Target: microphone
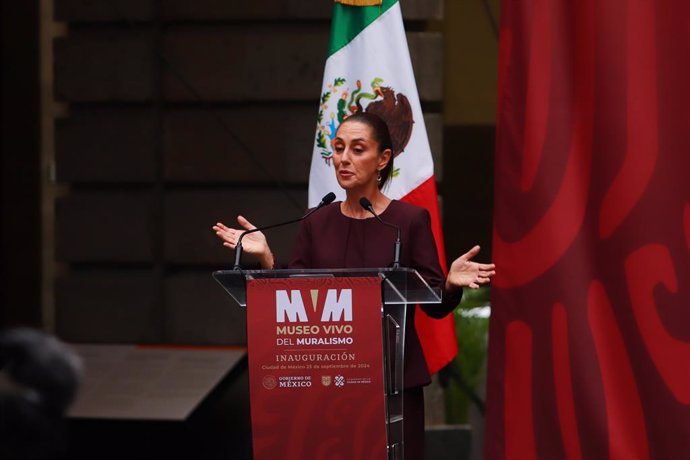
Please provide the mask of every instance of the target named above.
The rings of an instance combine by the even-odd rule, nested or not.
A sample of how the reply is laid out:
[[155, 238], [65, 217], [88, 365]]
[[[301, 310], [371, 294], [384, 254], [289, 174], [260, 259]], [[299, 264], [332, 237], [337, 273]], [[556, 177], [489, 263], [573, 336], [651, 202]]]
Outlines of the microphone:
[[242, 244], [241, 242], [244, 236], [251, 233], [270, 229], [302, 221], [321, 208], [333, 202], [336, 197], [335, 193], [330, 192], [324, 196], [318, 205], [299, 218], [284, 222], [256, 228], [242, 232], [239, 236], [235, 250], [234, 270], [241, 270], [240, 260], [242, 253]]
[[396, 229], [397, 234], [396, 239], [394, 246], [394, 261], [392, 267], [395, 268], [400, 268], [400, 260], [401, 240], [400, 236], [401, 232], [399, 226], [383, 221], [375, 211], [371, 202], [365, 197], [361, 197], [359, 201], [360, 205], [366, 210], [372, 214], [380, 223], [389, 227]]

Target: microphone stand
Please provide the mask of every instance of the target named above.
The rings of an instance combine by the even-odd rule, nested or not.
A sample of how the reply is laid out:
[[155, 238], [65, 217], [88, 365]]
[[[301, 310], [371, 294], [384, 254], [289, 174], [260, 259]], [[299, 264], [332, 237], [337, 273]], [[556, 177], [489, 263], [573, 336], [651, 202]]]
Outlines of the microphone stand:
[[301, 221], [319, 208], [318, 207], [313, 209], [302, 217], [288, 221], [277, 224], [262, 227], [258, 227], [253, 229], [244, 231], [240, 236], [237, 243], [235, 250], [234, 270], [241, 270], [240, 261], [243, 247], [241, 241], [245, 235], [253, 233], [259, 231], [267, 230], [281, 226]]
[[298, 222], [305, 219], [321, 208], [334, 201], [336, 197], [333, 192], [329, 192], [321, 201], [318, 205], [299, 218], [284, 222], [243, 231], [238, 239], [235, 250], [235, 257], [233, 270], [242, 270], [240, 263], [242, 252], [242, 240], [245, 235], [259, 231], [267, 230], [286, 225]]
[[399, 226], [385, 222], [380, 217], [375, 211], [372, 204], [366, 197], [362, 197], [359, 202], [362, 207], [373, 215], [378, 221], [384, 225], [396, 229], [396, 240], [394, 246], [394, 260], [392, 266], [392, 268], [396, 269], [400, 268], [401, 237], [401, 231]]

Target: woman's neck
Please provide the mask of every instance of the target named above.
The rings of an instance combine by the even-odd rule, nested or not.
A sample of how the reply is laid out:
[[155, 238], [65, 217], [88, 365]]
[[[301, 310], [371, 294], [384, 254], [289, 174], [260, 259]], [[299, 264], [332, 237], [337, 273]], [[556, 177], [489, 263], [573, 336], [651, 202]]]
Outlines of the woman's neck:
[[366, 210], [361, 206], [360, 201], [361, 197], [366, 197], [371, 203], [375, 212], [380, 215], [387, 208], [391, 201], [391, 199], [387, 197], [377, 189], [374, 190], [367, 193], [360, 191], [346, 191], [346, 199], [341, 205], [341, 210], [343, 214], [349, 217], [357, 219], [363, 219], [372, 217], [371, 213]]

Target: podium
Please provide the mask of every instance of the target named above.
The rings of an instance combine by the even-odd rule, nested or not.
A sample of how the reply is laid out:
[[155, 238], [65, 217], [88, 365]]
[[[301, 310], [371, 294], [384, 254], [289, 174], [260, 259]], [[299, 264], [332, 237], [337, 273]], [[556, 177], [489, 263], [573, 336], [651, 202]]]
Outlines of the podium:
[[360, 269], [225, 270], [213, 272], [213, 277], [241, 307], [247, 307], [247, 328], [254, 459], [294, 459], [347, 458], [403, 460], [403, 413], [405, 337], [408, 305], [441, 303], [441, 290], [431, 288], [415, 269], [403, 268], [366, 268]]

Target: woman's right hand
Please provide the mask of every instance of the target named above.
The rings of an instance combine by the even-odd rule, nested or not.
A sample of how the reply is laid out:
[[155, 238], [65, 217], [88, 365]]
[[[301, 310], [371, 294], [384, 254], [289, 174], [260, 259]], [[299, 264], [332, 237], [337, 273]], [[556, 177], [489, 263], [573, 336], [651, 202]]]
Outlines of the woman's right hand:
[[[246, 235], [242, 238], [242, 251], [257, 256], [263, 269], [273, 268], [274, 263], [274, 259], [266, 239], [262, 232], [254, 232]], [[236, 248], [237, 242], [241, 234], [246, 230], [253, 230], [255, 226], [242, 216], [238, 216], [237, 221], [241, 229], [230, 228], [220, 222], [212, 227], [216, 234], [223, 242], [223, 246], [233, 250]]]

